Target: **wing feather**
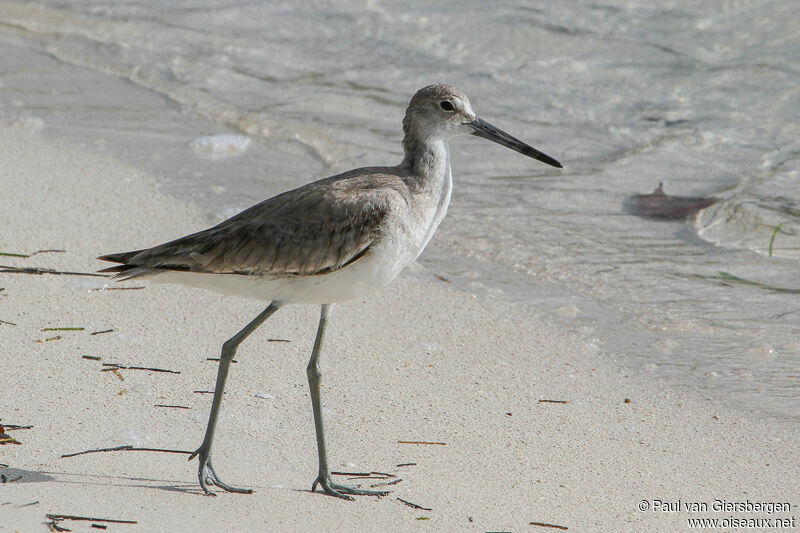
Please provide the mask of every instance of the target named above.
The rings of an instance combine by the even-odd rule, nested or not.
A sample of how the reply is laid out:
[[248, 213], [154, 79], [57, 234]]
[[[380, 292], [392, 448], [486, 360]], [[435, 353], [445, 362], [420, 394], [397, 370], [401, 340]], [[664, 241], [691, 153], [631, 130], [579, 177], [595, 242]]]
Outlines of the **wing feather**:
[[116, 272], [122, 277], [133, 277], [151, 275], [163, 270], [181, 270], [204, 273], [267, 275], [311, 275], [332, 272], [364, 256], [380, 237], [383, 225], [391, 211], [407, 205], [407, 188], [397, 176], [379, 173], [380, 168], [366, 175], [371, 169], [361, 169], [315, 182], [268, 199], [211, 228], [147, 249], [103, 256], [99, 259], [121, 263], [103, 271]]

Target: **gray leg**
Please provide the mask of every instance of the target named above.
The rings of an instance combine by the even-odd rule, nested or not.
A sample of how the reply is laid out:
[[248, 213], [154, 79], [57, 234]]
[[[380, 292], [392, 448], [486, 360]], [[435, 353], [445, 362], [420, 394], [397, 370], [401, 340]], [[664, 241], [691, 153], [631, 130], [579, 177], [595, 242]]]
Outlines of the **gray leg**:
[[331, 479], [327, 460], [320, 392], [321, 373], [318, 360], [321, 349], [322, 341], [329, 316], [334, 304], [326, 304], [321, 306], [321, 315], [312, 354], [307, 369], [307, 373], [310, 389], [317, 441], [319, 464], [319, 471], [318, 476], [312, 485], [312, 493], [316, 488], [318, 483], [328, 494], [348, 500], [354, 500], [349, 494], [382, 496], [388, 494], [388, 491], [372, 491], [334, 483]]
[[210, 453], [226, 381], [230, 365], [239, 344], [243, 341], [276, 311], [280, 308], [280, 304], [272, 301], [267, 308], [235, 335], [223, 344], [221, 354], [210, 416], [202, 445], [189, 457], [189, 461], [198, 455], [199, 467], [198, 473], [200, 485], [207, 495], [215, 495], [209, 491], [208, 482], [230, 492], [245, 493], [252, 493], [252, 489], [244, 489], [231, 486], [221, 481], [214, 470], [211, 462]]

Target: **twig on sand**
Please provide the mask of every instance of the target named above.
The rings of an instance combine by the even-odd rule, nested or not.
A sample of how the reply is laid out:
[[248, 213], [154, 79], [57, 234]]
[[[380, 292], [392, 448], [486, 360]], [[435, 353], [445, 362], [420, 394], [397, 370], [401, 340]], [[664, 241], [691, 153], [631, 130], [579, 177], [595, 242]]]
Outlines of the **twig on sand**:
[[124, 370], [143, 370], [148, 371], [165, 373], [180, 374], [180, 371], [150, 367], [134, 366], [125, 366], [114, 363], [103, 363], [103, 366], [108, 367], [101, 371]]
[[46, 524], [50, 527], [51, 531], [62, 532], [71, 532], [72, 530], [58, 525], [56, 521], [54, 520], [49, 523]]
[[563, 530], [568, 530], [568, 527], [559, 525], [540, 522], [530, 522], [529, 525], [531, 525], [556, 529]]
[[150, 367], [131, 366], [127, 367], [119, 367], [132, 370], [140, 370], [156, 372], [165, 373], [179, 374], [182, 372], [166, 369], [156, 368]]
[[108, 329], [106, 330], [98, 331], [90, 333], [91, 336], [102, 334], [109, 333], [114, 331], [114, 329]]
[[446, 443], [442, 442], [419, 441], [410, 441], [398, 440], [397, 443], [402, 444], [412, 444], [433, 445], [446, 445]]
[[13, 326], [17, 326], [17, 324], [8, 321], [0, 320], [0, 324], [4, 324]]
[[348, 476], [352, 479], [358, 478], [362, 478], [385, 479], [398, 477], [396, 475], [382, 472], [352, 472], [336, 471], [332, 471], [330, 475], [335, 475]]
[[189, 455], [194, 453], [190, 451], [166, 449], [135, 447], [131, 445], [124, 445], [110, 448], [91, 449], [84, 451], [61, 455], [61, 458], [66, 458], [93, 453], [119, 451], [146, 451], [167, 453], [184, 454]]
[[11, 437], [5, 433], [5, 427], [0, 424], [0, 445], [9, 444], [13, 444], [20, 445], [21, 443], [15, 439]]
[[87, 517], [71, 515], [51, 514], [47, 513], [46, 518], [52, 521], [50, 525], [54, 527], [57, 531], [71, 531], [58, 525], [58, 522], [65, 520], [81, 521], [100, 522], [123, 524], [136, 524], [139, 522], [132, 520], [109, 519], [103, 518]]
[[397, 484], [401, 482], [402, 478], [397, 477], [396, 479], [389, 481], [377, 483], [370, 485], [371, 488], [374, 488], [382, 486], [388, 486]]
[[33, 252], [28, 256], [31, 257], [39, 254], [50, 253], [66, 253], [66, 250], [62, 249], [45, 249], [41, 250], [38, 250]]
[[396, 499], [408, 506], [413, 508], [416, 509], [430, 511], [433, 509], [431, 508], [426, 508], [408, 501], [398, 497]]
[[43, 250], [38, 250], [33, 252], [29, 254], [16, 253], [6, 252], [0, 252], [0, 256], [16, 257], [23, 258], [27, 258], [31, 257], [35, 255], [46, 253], [63, 253], [67, 250], [57, 249], [45, 249]]
[[566, 400], [561, 400], [543, 399], [539, 399], [538, 402], [541, 403], [550, 403], [567, 404], [570, 402]]
[[154, 404], [155, 407], [169, 408], [184, 409], [191, 409], [190, 407], [186, 406], [179, 405], [161, 404]]
[[103, 286], [105, 287], [98, 287], [89, 289], [90, 292], [97, 292], [114, 291], [137, 290], [141, 290], [147, 288], [143, 286], [125, 287], [109, 287]]
[[37, 339], [33, 342], [40, 343], [48, 342], [53, 341], [60, 340], [63, 338], [60, 334], [55, 336], [46, 338], [44, 340], [40, 339]]
[[97, 273], [76, 272], [70, 271], [58, 271], [54, 269], [33, 267], [17, 267], [5, 265], [0, 265], [0, 273], [17, 273], [39, 275], [47, 274], [56, 275], [90, 276], [95, 277], [110, 277], [109, 275]]

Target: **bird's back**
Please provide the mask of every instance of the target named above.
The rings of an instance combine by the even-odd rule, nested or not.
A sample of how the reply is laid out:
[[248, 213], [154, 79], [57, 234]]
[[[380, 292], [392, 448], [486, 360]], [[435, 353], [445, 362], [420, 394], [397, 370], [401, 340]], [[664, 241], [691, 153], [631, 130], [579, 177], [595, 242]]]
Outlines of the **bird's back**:
[[126, 278], [152, 275], [167, 271], [179, 271], [203, 274], [295, 276], [323, 275], [342, 268], [360, 259], [380, 240], [385, 224], [392, 214], [405, 209], [411, 201], [411, 194], [405, 182], [392, 167], [374, 167], [354, 170], [314, 182], [277, 195], [251, 207], [213, 227], [151, 248], [103, 256], [99, 259], [122, 263], [104, 270]]

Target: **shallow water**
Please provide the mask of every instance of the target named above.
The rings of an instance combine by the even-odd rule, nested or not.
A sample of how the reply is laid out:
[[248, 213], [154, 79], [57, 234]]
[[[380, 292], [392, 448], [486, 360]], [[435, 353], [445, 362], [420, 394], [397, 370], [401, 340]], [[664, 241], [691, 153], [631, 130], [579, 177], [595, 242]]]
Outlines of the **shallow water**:
[[[546, 311], [621, 363], [760, 414], [797, 417], [800, 400], [800, 295], [783, 289], [800, 289], [797, 260], [800, 254], [800, 70], [795, 62], [800, 45], [800, 4], [794, 1], [648, 2], [412, 2], [268, 3], [145, 0], [136, 2], [0, 2], [0, 119], [114, 153], [158, 176], [165, 191], [201, 205], [212, 223], [279, 191], [352, 167], [400, 161], [401, 116], [413, 90], [439, 80], [464, 88], [480, 116], [563, 161], [566, 168], [560, 172], [475, 138], [455, 139], [451, 146], [456, 186], [449, 214], [421, 263], [481, 296], [519, 300]], [[662, 180], [668, 195], [721, 198], [695, 219], [667, 221], [636, 217], [623, 207], [630, 195], [652, 192]]]

